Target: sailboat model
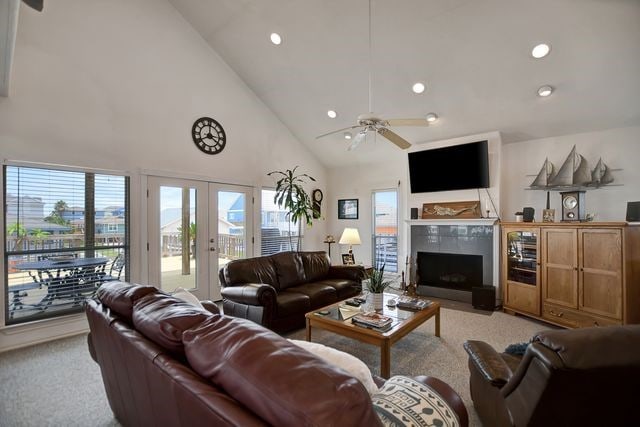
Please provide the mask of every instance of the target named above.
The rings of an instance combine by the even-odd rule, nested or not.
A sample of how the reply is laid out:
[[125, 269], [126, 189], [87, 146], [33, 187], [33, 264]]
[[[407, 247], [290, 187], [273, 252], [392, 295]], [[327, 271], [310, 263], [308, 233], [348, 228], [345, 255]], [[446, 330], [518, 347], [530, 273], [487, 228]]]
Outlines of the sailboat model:
[[555, 174], [555, 168], [553, 164], [546, 158], [544, 163], [541, 169], [534, 180], [529, 187], [532, 189], [546, 189], [550, 184], [550, 178]]
[[609, 184], [615, 180], [611, 174], [611, 170], [600, 158], [597, 163], [594, 169], [591, 173], [591, 180], [590, 185], [598, 187], [599, 186]]
[[556, 187], [567, 187], [572, 188], [588, 185], [592, 180], [591, 172], [585, 158], [576, 152], [576, 146], [574, 145], [570, 153], [556, 174], [550, 179], [549, 186]]

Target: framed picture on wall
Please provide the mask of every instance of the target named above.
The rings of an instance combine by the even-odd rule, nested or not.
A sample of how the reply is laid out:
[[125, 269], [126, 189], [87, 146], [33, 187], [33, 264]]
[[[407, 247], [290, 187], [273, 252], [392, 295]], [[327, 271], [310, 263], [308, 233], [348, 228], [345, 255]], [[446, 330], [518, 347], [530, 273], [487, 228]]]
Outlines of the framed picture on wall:
[[358, 199], [338, 199], [338, 219], [358, 219]]

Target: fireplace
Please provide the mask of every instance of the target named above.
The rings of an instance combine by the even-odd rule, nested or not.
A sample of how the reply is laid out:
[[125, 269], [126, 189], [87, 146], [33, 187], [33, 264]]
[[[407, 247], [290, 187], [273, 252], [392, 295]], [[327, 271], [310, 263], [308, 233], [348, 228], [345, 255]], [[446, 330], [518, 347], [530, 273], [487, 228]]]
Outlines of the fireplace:
[[417, 254], [417, 285], [451, 289], [462, 291], [471, 292], [472, 288], [483, 285], [483, 257], [478, 255], [426, 252], [419, 251]]
[[496, 306], [501, 303], [498, 279], [498, 260], [499, 234], [495, 219], [471, 219], [467, 220], [411, 220], [410, 258], [413, 262], [409, 278], [417, 283], [417, 294], [472, 303], [472, 288], [482, 286], [494, 286], [496, 290]]

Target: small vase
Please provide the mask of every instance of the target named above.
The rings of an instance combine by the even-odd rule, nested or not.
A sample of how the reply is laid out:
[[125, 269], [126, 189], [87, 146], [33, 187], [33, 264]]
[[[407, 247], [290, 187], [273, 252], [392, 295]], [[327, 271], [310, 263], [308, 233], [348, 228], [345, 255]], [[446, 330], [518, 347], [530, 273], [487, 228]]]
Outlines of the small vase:
[[371, 293], [369, 294], [370, 298], [370, 303], [373, 309], [376, 310], [382, 310], [383, 308], [384, 294], [382, 293]]

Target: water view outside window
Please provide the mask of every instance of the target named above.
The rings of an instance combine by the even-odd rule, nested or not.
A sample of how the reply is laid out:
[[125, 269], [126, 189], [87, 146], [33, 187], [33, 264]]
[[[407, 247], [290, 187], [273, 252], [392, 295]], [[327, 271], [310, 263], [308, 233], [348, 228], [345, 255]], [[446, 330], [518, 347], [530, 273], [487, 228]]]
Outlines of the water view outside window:
[[381, 267], [384, 263], [386, 272], [398, 272], [398, 246], [397, 242], [398, 238], [398, 198], [396, 190], [373, 191], [373, 223], [372, 244], [374, 265]]
[[261, 253], [263, 256], [285, 251], [297, 250], [298, 244], [298, 225], [291, 222], [287, 211], [279, 207], [274, 203], [275, 191], [273, 190], [263, 189], [261, 195], [262, 204], [261, 209]]
[[5, 303], [5, 324], [19, 323], [82, 311], [82, 303], [103, 283], [110, 280], [126, 279], [129, 244], [128, 227], [128, 177], [115, 175], [32, 167], [4, 166], [4, 173], [6, 213], [4, 218], [5, 236], [5, 271], [4, 284], [7, 297]]

